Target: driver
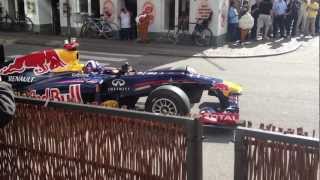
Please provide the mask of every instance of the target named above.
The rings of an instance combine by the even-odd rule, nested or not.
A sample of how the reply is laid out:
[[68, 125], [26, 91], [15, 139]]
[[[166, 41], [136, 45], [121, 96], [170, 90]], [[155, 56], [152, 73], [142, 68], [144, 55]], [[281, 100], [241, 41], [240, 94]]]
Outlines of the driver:
[[103, 69], [101, 65], [96, 61], [92, 60], [89, 60], [84, 67], [84, 72], [90, 74], [99, 74]]

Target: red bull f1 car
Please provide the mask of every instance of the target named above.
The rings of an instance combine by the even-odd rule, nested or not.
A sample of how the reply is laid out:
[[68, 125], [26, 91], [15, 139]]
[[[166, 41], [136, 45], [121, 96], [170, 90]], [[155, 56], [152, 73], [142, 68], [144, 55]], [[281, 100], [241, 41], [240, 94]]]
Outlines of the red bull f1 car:
[[89, 62], [85, 65], [79, 63], [80, 54], [77, 50], [78, 42], [74, 42], [65, 44], [64, 48], [43, 50], [5, 60], [2, 58], [0, 69], [1, 80], [11, 83], [14, 89], [19, 95], [23, 95], [44, 100], [73, 102], [77, 103], [96, 104], [108, 107], [125, 107], [129, 109], [135, 109], [138, 99], [142, 97], [147, 97], [144, 106], [145, 111], [170, 115], [190, 115], [190, 110], [193, 104], [200, 102], [203, 92], [207, 91], [209, 95], [217, 97], [219, 101], [219, 107], [205, 107], [200, 109], [199, 118], [203, 123], [212, 124], [223, 124], [232, 125], [239, 122], [239, 102], [238, 98], [242, 90], [241, 86], [224, 80], [199, 74], [193, 69], [187, 66], [182, 68], [165, 68], [140, 72], [135, 71], [128, 63], [119, 68], [109, 67], [100, 65], [94, 61]]

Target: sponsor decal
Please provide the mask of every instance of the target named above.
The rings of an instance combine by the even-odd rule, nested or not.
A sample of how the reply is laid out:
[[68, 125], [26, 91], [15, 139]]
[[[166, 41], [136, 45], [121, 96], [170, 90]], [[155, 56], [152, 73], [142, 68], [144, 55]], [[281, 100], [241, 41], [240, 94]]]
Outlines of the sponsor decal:
[[45, 51], [33, 53], [25, 56], [16, 57], [14, 61], [10, 64], [7, 66], [0, 69], [0, 74], [5, 75], [17, 73], [21, 73], [28, 69], [33, 69], [33, 71], [35, 75], [39, 75], [44, 74], [50, 71], [59, 67], [62, 67], [66, 65], [58, 56], [54, 50], [43, 50]]
[[126, 82], [122, 79], [116, 79], [112, 80], [112, 85], [116, 87], [120, 87], [125, 86]]
[[121, 79], [113, 79], [111, 83], [112, 87], [108, 88], [108, 91], [129, 91], [130, 89], [129, 87], [125, 87], [126, 83], [125, 80]]
[[83, 101], [81, 95], [81, 91], [80, 84], [69, 85], [69, 92], [65, 93], [61, 93], [59, 89], [57, 88], [46, 88], [44, 94], [37, 94], [37, 92], [36, 90], [32, 90], [28, 92], [27, 96], [43, 100], [58, 101], [70, 102], [79, 103], [83, 103]]
[[233, 113], [219, 112], [216, 112], [212, 113], [201, 113], [200, 121], [204, 123], [215, 124], [237, 124], [235, 123], [239, 122], [239, 114], [237, 113]]
[[30, 83], [34, 81], [35, 77], [29, 76], [8, 76], [8, 82], [21, 82]]
[[77, 73], [72, 73], [72, 77], [89, 77], [90, 75], [89, 74]]

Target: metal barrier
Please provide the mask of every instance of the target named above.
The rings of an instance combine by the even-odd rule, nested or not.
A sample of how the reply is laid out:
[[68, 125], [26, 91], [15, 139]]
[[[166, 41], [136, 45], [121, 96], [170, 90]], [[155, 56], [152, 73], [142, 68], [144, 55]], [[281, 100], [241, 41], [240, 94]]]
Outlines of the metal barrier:
[[235, 129], [235, 168], [234, 179], [237, 180], [318, 180], [320, 168], [319, 158], [320, 152], [319, 140], [317, 139], [301, 136], [289, 135], [273, 132], [244, 128], [240, 127], [240, 128]]
[[201, 127], [198, 122], [188, 118], [163, 116], [142, 112], [134, 112], [118, 109], [110, 109], [85, 105], [51, 102], [47, 103], [43, 101], [26, 98], [16, 97], [17, 111], [14, 120], [6, 127], [0, 130], [0, 179], [94, 179], [123, 180], [127, 179], [146, 180], [154, 179], [165, 180], [202, 180], [202, 158]]

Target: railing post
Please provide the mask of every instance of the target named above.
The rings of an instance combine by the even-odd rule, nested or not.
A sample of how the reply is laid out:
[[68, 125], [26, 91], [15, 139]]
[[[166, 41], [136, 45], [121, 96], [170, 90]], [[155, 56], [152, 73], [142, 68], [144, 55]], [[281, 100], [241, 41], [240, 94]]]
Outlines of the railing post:
[[243, 171], [248, 169], [243, 167], [243, 166], [247, 165], [243, 162], [244, 158], [246, 151], [245, 153], [244, 147], [242, 143], [242, 139], [243, 137], [240, 132], [236, 129], [234, 131], [235, 140], [234, 143], [234, 180], [243, 180], [247, 179], [244, 176], [246, 173]]
[[192, 123], [188, 124], [188, 140], [187, 161], [187, 180], [201, 180], [203, 179], [202, 174], [203, 176], [202, 157], [202, 138], [203, 132], [202, 127], [200, 123], [196, 118]]

